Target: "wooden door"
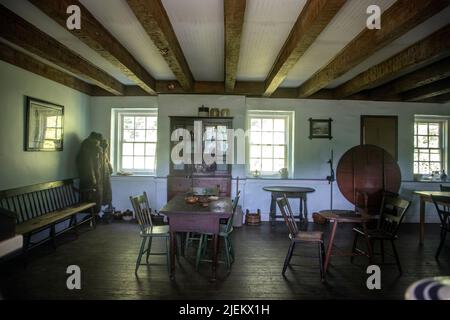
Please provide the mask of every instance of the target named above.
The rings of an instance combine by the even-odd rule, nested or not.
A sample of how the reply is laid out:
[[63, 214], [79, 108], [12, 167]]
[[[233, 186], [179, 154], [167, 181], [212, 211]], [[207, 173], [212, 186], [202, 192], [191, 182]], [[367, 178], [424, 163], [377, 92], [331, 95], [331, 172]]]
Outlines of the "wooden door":
[[367, 144], [374, 145], [380, 147], [384, 149], [396, 160], [398, 159], [398, 116], [371, 116], [363, 115], [361, 118], [361, 144]]

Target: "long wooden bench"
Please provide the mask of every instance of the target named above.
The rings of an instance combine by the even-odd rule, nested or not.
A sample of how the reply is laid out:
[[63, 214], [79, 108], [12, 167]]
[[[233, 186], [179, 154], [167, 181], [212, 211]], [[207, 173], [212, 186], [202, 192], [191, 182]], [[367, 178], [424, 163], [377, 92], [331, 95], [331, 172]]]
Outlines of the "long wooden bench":
[[[49, 182], [40, 184], [0, 191], [0, 207], [15, 213], [17, 219], [16, 234], [24, 236], [24, 243], [23, 250], [25, 251], [44, 242], [51, 240], [56, 247], [56, 236], [73, 229], [78, 236], [78, 226], [84, 223], [89, 222], [94, 229], [97, 213], [93, 211], [96, 204], [91, 202], [81, 202], [79, 189], [74, 184], [76, 179], [68, 179], [66, 180]], [[31, 236], [46, 229], [50, 229], [50, 236], [44, 239], [34, 243], [31, 242]], [[61, 231], [56, 232], [56, 225], [70, 219], [69, 225]], [[89, 213], [84, 220], [78, 221], [77, 215], [80, 213]]]

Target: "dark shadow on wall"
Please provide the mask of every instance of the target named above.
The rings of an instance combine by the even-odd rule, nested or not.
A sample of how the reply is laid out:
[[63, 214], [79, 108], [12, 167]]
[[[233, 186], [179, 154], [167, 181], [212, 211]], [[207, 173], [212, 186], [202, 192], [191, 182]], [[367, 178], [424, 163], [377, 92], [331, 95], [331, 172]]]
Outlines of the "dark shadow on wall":
[[[63, 178], [71, 178], [78, 177], [78, 174], [76, 164], [76, 157], [79, 151], [82, 141], [78, 134], [72, 133], [68, 133], [64, 135], [64, 148], [63, 152], [64, 154], [59, 165], [57, 172], [57, 176]], [[68, 172], [67, 168], [71, 168], [69, 170], [70, 173], [66, 173]]]

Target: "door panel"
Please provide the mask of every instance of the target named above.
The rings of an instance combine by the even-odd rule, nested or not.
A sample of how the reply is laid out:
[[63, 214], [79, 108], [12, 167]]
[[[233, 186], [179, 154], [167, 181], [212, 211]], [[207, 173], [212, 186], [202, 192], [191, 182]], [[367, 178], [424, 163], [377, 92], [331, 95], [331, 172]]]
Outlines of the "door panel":
[[397, 160], [398, 144], [398, 116], [361, 116], [361, 144], [369, 144], [381, 147], [391, 154], [394, 159]]

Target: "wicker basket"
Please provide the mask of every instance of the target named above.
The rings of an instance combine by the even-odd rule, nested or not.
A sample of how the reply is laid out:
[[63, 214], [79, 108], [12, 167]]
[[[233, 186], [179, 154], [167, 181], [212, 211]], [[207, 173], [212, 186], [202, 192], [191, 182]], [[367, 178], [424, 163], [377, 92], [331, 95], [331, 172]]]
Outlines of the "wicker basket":
[[245, 224], [251, 226], [256, 226], [260, 225], [261, 221], [261, 215], [260, 208], [259, 210], [258, 208], [256, 213], [250, 213], [248, 209], [246, 211], [245, 220]]

